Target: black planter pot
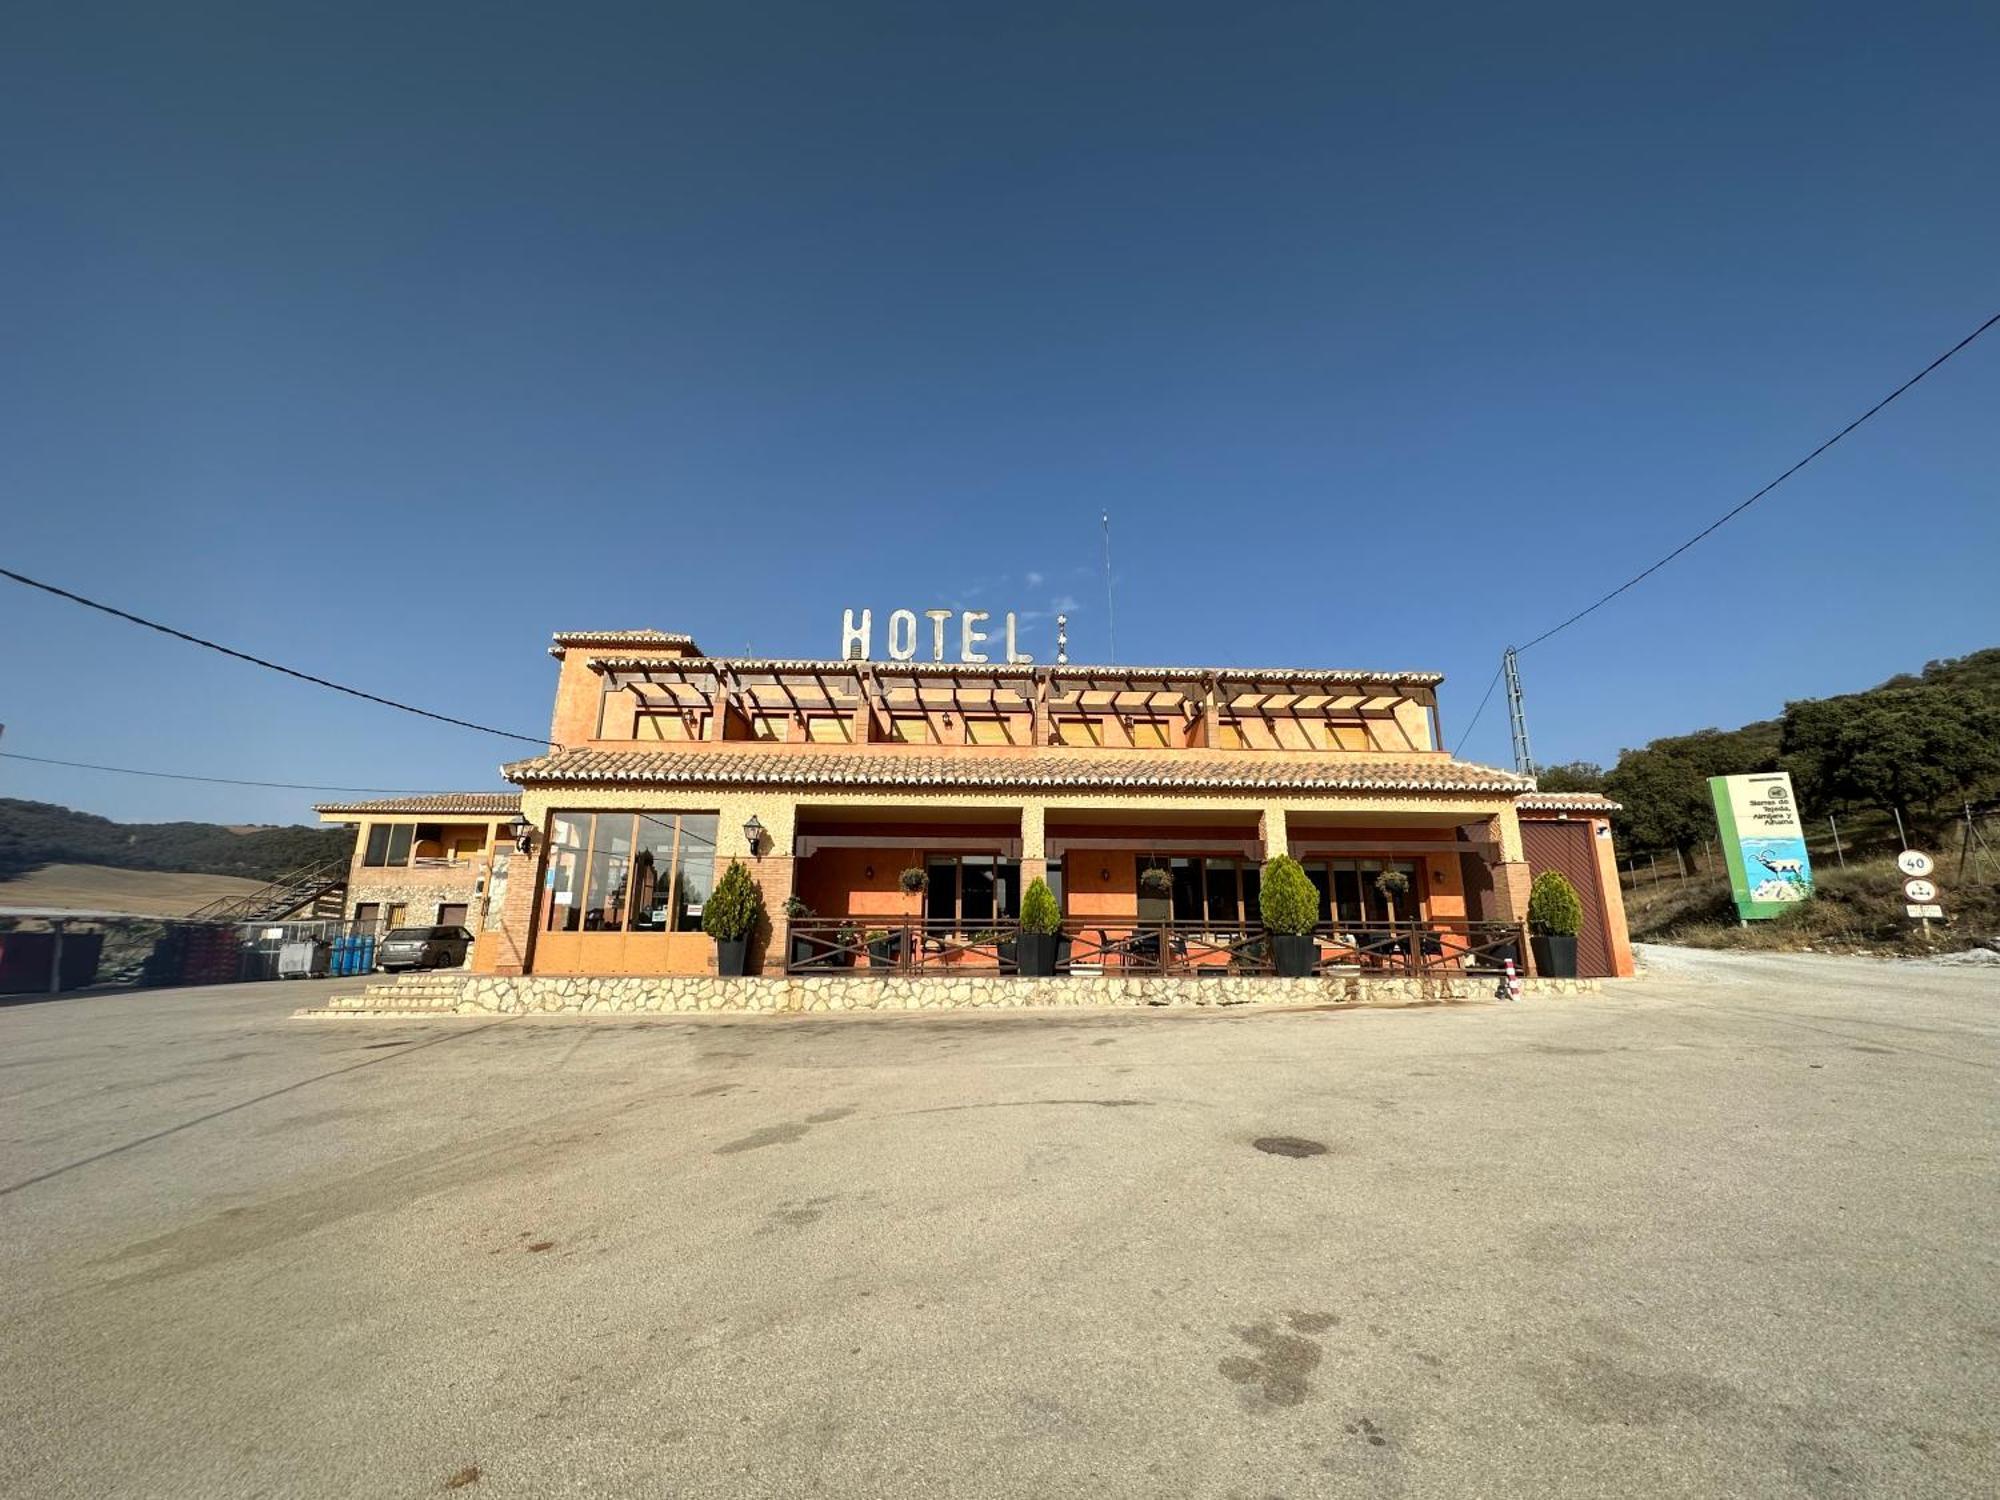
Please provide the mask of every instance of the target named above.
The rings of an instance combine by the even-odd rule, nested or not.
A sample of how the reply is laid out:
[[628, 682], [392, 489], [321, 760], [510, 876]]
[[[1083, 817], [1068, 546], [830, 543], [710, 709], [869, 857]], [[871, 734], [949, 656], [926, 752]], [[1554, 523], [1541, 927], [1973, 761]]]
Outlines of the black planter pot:
[[1530, 938], [1537, 976], [1553, 978], [1575, 978], [1577, 974], [1577, 938], [1573, 936], [1545, 935], [1536, 934]]
[[815, 961], [815, 945], [812, 939], [793, 934], [789, 940], [789, 969], [796, 970], [809, 966], [815, 967], [828, 966], [830, 957], [822, 950]]
[[1023, 932], [1018, 939], [1018, 972], [1025, 977], [1051, 977], [1056, 971], [1058, 935], [1054, 933], [1031, 933]]
[[1317, 956], [1318, 941], [1311, 936], [1276, 934], [1271, 939], [1276, 973], [1280, 977], [1308, 977], [1312, 974]]
[[718, 975], [726, 977], [740, 977], [745, 974], [748, 951], [748, 938], [728, 940], [717, 938], [716, 943]]
[[901, 947], [901, 934], [891, 934], [886, 937], [868, 942], [867, 946], [872, 967], [893, 967], [899, 962]]

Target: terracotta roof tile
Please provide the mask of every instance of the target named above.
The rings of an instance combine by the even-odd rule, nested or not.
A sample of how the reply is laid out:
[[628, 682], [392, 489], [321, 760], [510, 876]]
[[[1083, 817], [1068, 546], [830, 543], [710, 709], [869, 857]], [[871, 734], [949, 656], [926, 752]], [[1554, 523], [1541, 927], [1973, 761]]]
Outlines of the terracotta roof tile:
[[503, 766], [505, 776], [523, 785], [593, 783], [712, 786], [836, 786], [1221, 790], [1270, 789], [1518, 793], [1532, 783], [1507, 771], [1448, 759], [1376, 761], [1331, 756], [1311, 761], [1267, 759], [1250, 755], [1215, 758], [1179, 753], [1146, 758], [1090, 751], [1064, 755], [1009, 756], [976, 754], [788, 753], [737, 751], [617, 751], [574, 749]]
[[662, 645], [677, 646], [698, 654], [700, 649], [690, 635], [647, 629], [555, 632], [548, 654], [559, 657], [565, 649], [576, 647]]
[[516, 792], [458, 792], [427, 794], [360, 802], [342, 802], [315, 805], [315, 811], [322, 814], [347, 814], [372, 815], [406, 813], [461, 813], [482, 816], [512, 815], [519, 812], [522, 794]]
[[1549, 811], [1605, 813], [1623, 810], [1621, 804], [1601, 794], [1589, 792], [1551, 792], [1533, 791], [1522, 794], [1516, 801], [1517, 809], [1525, 811]]

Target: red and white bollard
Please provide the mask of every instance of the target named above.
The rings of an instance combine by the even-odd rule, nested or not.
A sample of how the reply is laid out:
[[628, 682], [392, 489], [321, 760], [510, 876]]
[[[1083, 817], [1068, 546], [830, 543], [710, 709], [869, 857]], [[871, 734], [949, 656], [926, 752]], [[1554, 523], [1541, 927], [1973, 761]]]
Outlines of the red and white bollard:
[[1513, 959], [1510, 957], [1505, 960], [1502, 988], [1502, 997], [1512, 1001], [1518, 1001], [1522, 995], [1522, 984]]

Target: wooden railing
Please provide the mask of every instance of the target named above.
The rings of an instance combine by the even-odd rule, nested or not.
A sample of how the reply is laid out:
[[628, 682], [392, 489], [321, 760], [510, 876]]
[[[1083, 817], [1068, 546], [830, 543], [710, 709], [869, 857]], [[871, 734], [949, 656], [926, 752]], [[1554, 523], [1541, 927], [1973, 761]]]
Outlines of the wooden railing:
[[[1019, 923], [1009, 918], [975, 926], [946, 919], [855, 919], [800, 916], [789, 921], [785, 972], [803, 974], [890, 970], [903, 973], [1016, 973]], [[1057, 973], [1159, 974], [1180, 976], [1269, 975], [1275, 972], [1271, 938], [1262, 928], [1221, 926], [1197, 921], [1142, 922], [1128, 918], [1070, 918], [1062, 923], [1056, 956]], [[1314, 972], [1394, 976], [1499, 973], [1509, 957], [1526, 973], [1525, 929], [1506, 923], [1441, 920], [1411, 923], [1328, 923], [1317, 930]]]
[[1525, 975], [1527, 950], [1525, 930], [1513, 924], [1449, 919], [1412, 923], [1325, 923], [1315, 933], [1318, 949], [1316, 973], [1408, 974], [1501, 973], [1508, 958]]
[[801, 917], [789, 920], [786, 972], [798, 974], [828, 973], [870, 969], [915, 972], [1011, 973], [1016, 970], [1015, 945], [1019, 923], [1011, 918], [975, 925], [944, 919], [881, 919]]
[[1069, 972], [1098, 972], [1196, 975], [1265, 974], [1274, 972], [1269, 936], [1260, 928], [1219, 926], [1201, 921], [1138, 922], [1129, 919], [1101, 920], [1084, 918], [1065, 921], [1062, 932], [1069, 938]]

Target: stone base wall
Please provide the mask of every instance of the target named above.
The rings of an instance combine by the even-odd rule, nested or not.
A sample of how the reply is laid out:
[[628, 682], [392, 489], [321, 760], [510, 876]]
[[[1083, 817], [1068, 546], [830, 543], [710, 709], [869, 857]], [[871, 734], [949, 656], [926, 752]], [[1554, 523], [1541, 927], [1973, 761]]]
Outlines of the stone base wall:
[[[581, 1013], [772, 1013], [879, 1012], [1101, 1007], [1311, 1006], [1341, 1003], [1406, 1005], [1495, 998], [1496, 982], [1477, 978], [1429, 979], [1335, 975], [1301, 979], [1243, 976], [1190, 979], [1157, 977], [1080, 976], [1039, 979], [996, 976], [813, 976], [731, 979], [708, 975], [648, 977], [587, 976], [423, 975], [330, 999], [325, 1010], [344, 1013], [442, 1011], [464, 1014]], [[1595, 981], [1543, 981], [1531, 985], [1533, 994], [1595, 991]]]
[[478, 884], [484, 868], [480, 860], [454, 866], [416, 870], [405, 868], [371, 868], [352, 871], [346, 898], [346, 914], [351, 920], [357, 904], [376, 903], [385, 914], [388, 906], [400, 902], [407, 906], [407, 925], [428, 926], [435, 924], [440, 904], [465, 904], [468, 909], [467, 926], [476, 927], [479, 910]]

